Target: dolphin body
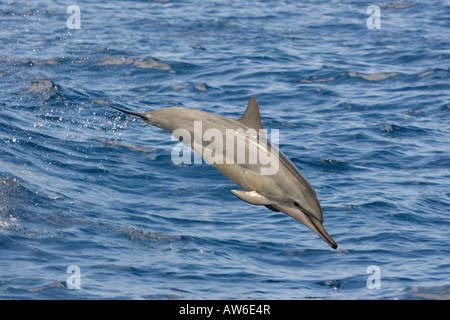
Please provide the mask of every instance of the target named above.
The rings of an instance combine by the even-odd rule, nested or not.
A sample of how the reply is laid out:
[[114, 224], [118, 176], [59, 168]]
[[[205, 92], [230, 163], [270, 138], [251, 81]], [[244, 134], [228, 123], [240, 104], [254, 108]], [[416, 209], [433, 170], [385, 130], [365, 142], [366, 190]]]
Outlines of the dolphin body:
[[[250, 97], [246, 111], [238, 120], [198, 110], [182, 107], [170, 107], [142, 113], [131, 112], [114, 106], [108, 106], [125, 113], [139, 117], [147, 124], [161, 128], [174, 135], [177, 129], [183, 129], [192, 136], [196, 134], [195, 122], [201, 121], [201, 134], [206, 133], [208, 129], [219, 130], [224, 138], [227, 129], [233, 129], [237, 136], [250, 129], [254, 129], [255, 135], [246, 135], [244, 140], [239, 140], [246, 142], [246, 152], [252, 144], [257, 149], [277, 158], [278, 166], [274, 174], [261, 174], [262, 165], [261, 161], [240, 163], [236, 159], [237, 155], [234, 151], [233, 159], [227, 158], [227, 153], [223, 152], [218, 154], [216, 150], [211, 154], [217, 159], [223, 160], [211, 162], [214, 167], [244, 190], [230, 190], [234, 195], [246, 202], [256, 205], [264, 205], [271, 210], [284, 213], [305, 225], [319, 236], [332, 248], [336, 249], [337, 245], [322, 225], [323, 221], [322, 210], [314, 190], [291, 161], [286, 158], [277, 148], [266, 140], [262, 128], [258, 104], [255, 99]], [[203, 156], [211, 142], [204, 140], [188, 139], [177, 137], [181, 142], [188, 145]], [[239, 145], [233, 147], [235, 152]], [[226, 146], [226, 140], [222, 141]]]

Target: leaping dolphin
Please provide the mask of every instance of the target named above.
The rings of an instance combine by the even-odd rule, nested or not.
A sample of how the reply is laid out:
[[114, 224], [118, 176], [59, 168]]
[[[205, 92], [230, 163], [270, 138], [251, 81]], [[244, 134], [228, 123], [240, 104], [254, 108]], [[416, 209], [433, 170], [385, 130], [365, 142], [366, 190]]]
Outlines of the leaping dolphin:
[[[267, 141], [262, 130], [259, 108], [255, 99], [250, 97], [246, 111], [238, 120], [184, 107], [170, 107], [142, 113], [131, 112], [114, 106], [108, 106], [125, 113], [139, 117], [147, 124], [166, 130], [200, 154], [218, 170], [244, 190], [230, 190], [234, 195], [246, 202], [256, 205], [263, 205], [273, 211], [285, 213], [305, 225], [319, 236], [332, 248], [336, 249], [337, 245], [323, 226], [323, 215], [316, 193], [292, 162], [272, 144]], [[179, 129], [193, 136], [197, 135], [199, 129], [202, 137], [207, 132], [221, 133], [221, 137], [226, 137], [230, 129], [236, 137], [244, 137], [239, 144], [231, 146], [224, 140], [214, 142], [221, 142], [228, 148], [215, 148], [212, 153], [210, 147], [212, 139], [192, 139], [180, 138]], [[270, 173], [262, 174], [264, 167], [262, 161], [238, 161], [238, 150], [243, 146], [242, 141], [246, 142], [244, 148], [248, 155], [252, 147], [271, 156], [276, 156], [277, 168]], [[217, 160], [212, 162], [205, 158], [206, 153], [210, 159]], [[248, 134], [249, 130], [255, 134]]]

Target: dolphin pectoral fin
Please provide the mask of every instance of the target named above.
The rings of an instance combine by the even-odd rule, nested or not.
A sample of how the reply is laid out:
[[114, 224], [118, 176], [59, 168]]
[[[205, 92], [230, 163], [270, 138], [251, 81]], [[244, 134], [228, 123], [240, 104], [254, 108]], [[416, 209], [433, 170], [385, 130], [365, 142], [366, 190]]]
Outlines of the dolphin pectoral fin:
[[248, 192], [237, 190], [231, 190], [232, 193], [239, 198], [244, 201], [251, 204], [258, 205], [271, 205], [272, 203], [271, 201], [257, 192], [255, 191], [248, 191]]

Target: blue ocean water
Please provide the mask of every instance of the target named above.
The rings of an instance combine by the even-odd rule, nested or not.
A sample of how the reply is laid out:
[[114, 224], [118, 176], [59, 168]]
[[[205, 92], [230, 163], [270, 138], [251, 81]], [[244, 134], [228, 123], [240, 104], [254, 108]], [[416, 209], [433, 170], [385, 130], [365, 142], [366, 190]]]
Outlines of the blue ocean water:
[[[114, 1], [42, 1], [10, 1], [1, 3], [0, 49], [0, 299], [450, 299], [450, 80], [450, 7], [448, 1], [269, 1]], [[263, 127], [280, 131], [280, 147], [315, 188], [324, 212], [324, 226], [340, 246], [335, 251], [307, 228], [286, 215], [247, 204], [229, 192], [236, 186], [208, 164], [174, 165], [170, 155], [175, 144], [168, 133], [106, 107], [105, 102], [139, 112], [171, 106], [183, 106], [237, 118], [243, 113], [249, 97], [254, 96], [260, 105]], [[380, 7], [379, 29], [371, 29], [376, 18], [366, 11], [371, 4]], [[79, 20], [72, 11], [67, 8], [75, 4], [79, 9]]]

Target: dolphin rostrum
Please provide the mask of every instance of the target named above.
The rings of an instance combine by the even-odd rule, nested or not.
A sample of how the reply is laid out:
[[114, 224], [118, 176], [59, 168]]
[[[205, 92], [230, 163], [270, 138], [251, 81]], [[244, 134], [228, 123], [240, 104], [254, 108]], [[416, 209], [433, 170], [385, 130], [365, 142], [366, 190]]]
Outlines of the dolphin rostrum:
[[[250, 97], [246, 111], [239, 119], [234, 119], [184, 107], [170, 107], [142, 113], [131, 112], [114, 106], [108, 106], [128, 114], [139, 117], [147, 124], [161, 128], [169, 132], [181, 142], [189, 146], [202, 156], [209, 163], [244, 190], [230, 190], [234, 195], [246, 202], [256, 205], [263, 205], [273, 211], [285, 213], [305, 225], [318, 235], [330, 246], [336, 250], [337, 245], [322, 225], [323, 221], [322, 211], [315, 192], [293, 163], [288, 160], [274, 145], [267, 141], [261, 123], [258, 104], [255, 99]], [[251, 159], [252, 150], [259, 152], [260, 159]], [[242, 151], [247, 152], [246, 156], [242, 158]], [[263, 166], [269, 163], [271, 167]]]

